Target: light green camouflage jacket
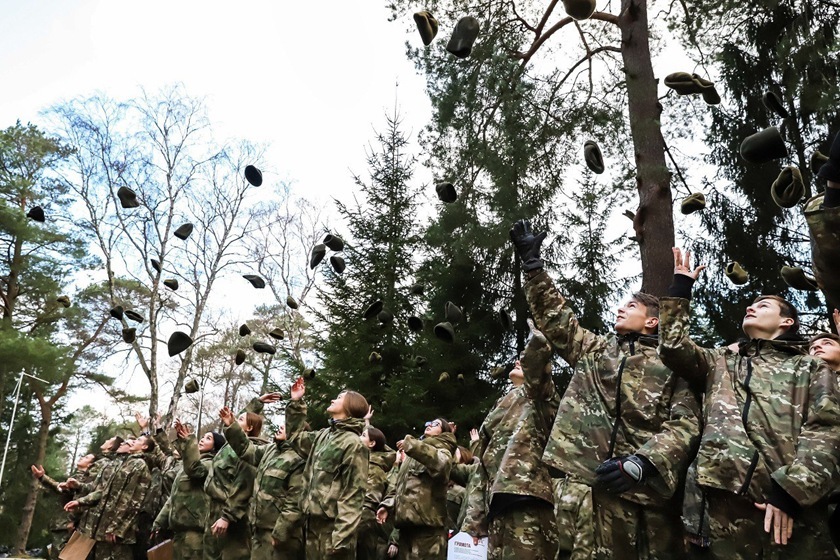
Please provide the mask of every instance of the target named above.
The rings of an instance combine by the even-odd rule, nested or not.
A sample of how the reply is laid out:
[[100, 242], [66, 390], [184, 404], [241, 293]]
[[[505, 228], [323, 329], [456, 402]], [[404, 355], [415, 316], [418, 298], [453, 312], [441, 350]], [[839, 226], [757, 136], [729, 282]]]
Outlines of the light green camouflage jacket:
[[285, 542], [293, 532], [302, 530], [302, 516], [300, 508], [300, 497], [303, 486], [303, 469], [305, 462], [295, 449], [285, 441], [278, 443], [273, 441], [262, 445], [256, 445], [248, 439], [238, 423], [234, 423], [225, 430], [225, 436], [230, 446], [244, 462], [256, 466], [256, 473], [254, 491], [249, 512], [249, 522], [252, 528], [276, 531], [275, 540]]
[[364, 503], [364, 507], [370, 512], [375, 513], [386, 494], [388, 482], [388, 476], [396, 460], [396, 452], [392, 449], [386, 447], [385, 451], [374, 452], [370, 452], [369, 469], [368, 473], [367, 486]]
[[445, 432], [438, 436], [428, 437], [421, 440], [408, 435], [404, 440], [403, 449], [406, 454], [405, 462], [400, 465], [395, 485], [389, 488], [388, 494], [381, 505], [389, 511], [389, 519], [392, 515], [395, 528], [412, 527], [444, 527], [447, 522], [447, 513], [446, 502], [449, 478], [457, 443], [454, 434]]
[[666, 364], [705, 390], [705, 426], [697, 459], [697, 481], [699, 485], [745, 495], [757, 502], [766, 502], [774, 480], [801, 505], [812, 505], [833, 490], [833, 478], [840, 465], [840, 395], [836, 374], [822, 361], [804, 354], [802, 347], [782, 340], [754, 340], [742, 345], [739, 352], [726, 347], [714, 349], [700, 348], [689, 337], [689, 301], [682, 298], [663, 298], [660, 303], [661, 357]]
[[173, 483], [171, 492], [154, 522], [153, 530], [171, 530], [176, 532], [189, 531], [203, 531], [209, 503], [209, 498], [204, 491], [204, 483], [211, 467], [213, 456], [212, 452], [199, 454], [195, 436], [191, 434], [183, 443], [179, 449], [183, 457], [183, 466], [178, 471]]
[[525, 380], [523, 386], [515, 387], [499, 400], [485, 419], [479, 431], [478, 455], [480, 462], [476, 475], [478, 479], [465, 499], [468, 503], [464, 530], [473, 535], [487, 536], [487, 518], [493, 498], [497, 493], [532, 497], [553, 505], [553, 487], [548, 467], [542, 460], [548, 438], [560, 401], [552, 379], [550, 365], [553, 351], [542, 333], [537, 333], [528, 340], [521, 362]]
[[306, 405], [301, 401], [291, 401], [286, 408], [286, 430], [290, 442], [306, 460], [301, 505], [303, 514], [332, 521], [333, 528], [327, 550], [345, 553], [355, 549], [356, 543], [355, 533], [360, 521], [364, 504], [369, 466], [369, 450], [362, 442], [360, 436], [365, 426], [364, 419], [350, 418], [340, 421], [331, 421], [330, 427], [316, 431], [304, 431], [306, 420]]
[[[115, 473], [122, 465], [127, 458], [126, 454], [109, 453], [97, 462], [102, 464], [93, 482], [84, 483], [76, 490], [76, 495], [86, 497], [107, 487]], [[84, 500], [79, 499], [80, 505], [86, 509], [80, 519], [78, 527], [80, 532], [89, 537], [93, 537], [99, 525], [104, 503], [98, 499], [88, 503]]]
[[556, 289], [547, 273], [541, 272], [526, 282], [524, 288], [536, 325], [560, 356], [576, 370], [561, 401], [543, 458], [548, 465], [575, 477], [591, 486], [595, 480], [594, 471], [602, 462], [611, 458], [635, 454], [643, 456], [656, 468], [658, 475], [648, 479], [646, 484], [622, 494], [622, 498], [644, 505], [668, 505], [685, 474], [699, 439], [700, 402], [686, 382], [666, 367], [657, 355], [656, 337], [634, 335], [620, 336], [614, 334], [599, 336], [581, 327], [565, 299]]

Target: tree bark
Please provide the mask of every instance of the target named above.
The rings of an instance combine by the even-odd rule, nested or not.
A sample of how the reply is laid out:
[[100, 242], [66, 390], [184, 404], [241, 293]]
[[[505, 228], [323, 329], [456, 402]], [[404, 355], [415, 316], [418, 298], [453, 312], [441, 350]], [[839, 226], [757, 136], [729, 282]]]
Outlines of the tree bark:
[[[24, 554], [28, 538], [31, 528], [37, 503], [39, 483], [35, 476], [29, 478], [29, 489], [24, 504], [19, 528], [14, 546], [15, 553], [19, 555]], [[52, 405], [39, 396], [39, 402], [41, 410], [41, 418], [39, 426], [35, 464], [43, 464], [46, 453], [49, 432], [52, 416]]]
[[639, 244], [642, 268], [642, 291], [657, 296], [665, 296], [672, 277], [673, 265], [672, 248], [675, 242], [671, 191], [670, 186], [671, 175], [666, 164], [664, 139], [662, 135], [660, 119], [661, 107], [657, 95], [657, 83], [653, 72], [649, 41], [649, 30], [646, 0], [622, 0], [622, 9], [618, 24], [622, 34], [622, 56], [625, 67], [628, 98], [629, 121], [635, 156], [639, 205], [634, 220], [635, 236]]

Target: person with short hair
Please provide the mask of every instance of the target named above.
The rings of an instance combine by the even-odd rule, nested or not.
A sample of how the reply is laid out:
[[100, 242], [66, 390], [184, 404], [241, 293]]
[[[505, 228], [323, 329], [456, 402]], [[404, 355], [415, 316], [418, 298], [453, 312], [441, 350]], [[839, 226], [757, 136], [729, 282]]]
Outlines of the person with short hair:
[[544, 268], [539, 252], [546, 233], [533, 234], [528, 221], [520, 220], [511, 228], [511, 238], [522, 263], [525, 278], [524, 291], [537, 327], [556, 351], [575, 371], [561, 400], [542, 459], [557, 474], [592, 487], [593, 512], [579, 512], [593, 519], [595, 557], [682, 559], [684, 555], [683, 529], [679, 515], [681, 507], [678, 494], [699, 438], [700, 403], [688, 383], [663, 364], [657, 354], [659, 302], [652, 294], [635, 293], [618, 309], [613, 333], [599, 335], [582, 327], [566, 299], [560, 294]]
[[397, 455], [395, 451], [387, 446], [386, 438], [383, 432], [369, 424], [360, 436], [362, 442], [369, 450], [370, 455], [368, 475], [364, 503], [364, 508], [358, 529], [357, 552], [356, 559], [361, 560], [379, 560], [386, 556], [389, 533], [376, 521], [376, 511], [386, 494], [388, 475], [396, 460]]
[[834, 372], [840, 373], [840, 336], [830, 333], [822, 333], [813, 337], [809, 342], [809, 355], [822, 359]]
[[408, 560], [446, 559], [447, 527], [446, 497], [452, 461], [457, 445], [451, 424], [445, 418], [436, 418], [425, 423], [423, 436], [419, 439], [409, 435], [397, 443], [397, 448], [406, 453], [406, 460], [401, 464], [395, 483], [381, 503], [376, 515], [378, 523], [385, 524], [391, 516], [395, 528], [399, 530], [399, 558]]
[[286, 407], [286, 427], [290, 442], [305, 460], [303, 489], [301, 499], [301, 507], [306, 523], [305, 549], [307, 558], [326, 558], [338, 560], [351, 560], [355, 558], [357, 547], [357, 530], [362, 516], [369, 466], [369, 451], [360, 438], [365, 426], [365, 417], [370, 407], [362, 394], [349, 390], [342, 391], [325, 410], [329, 416], [329, 427], [315, 431], [305, 429], [307, 408], [303, 400], [305, 385], [301, 377], [291, 387], [291, 400]]
[[737, 344], [713, 349], [698, 346], [689, 336], [691, 288], [704, 267], [690, 268], [690, 253], [674, 248], [674, 279], [669, 296], [661, 300], [661, 328], [659, 352], [665, 364], [705, 393], [704, 428], [696, 462], [697, 485], [702, 489], [709, 521], [707, 558], [754, 559], [771, 557], [821, 559], [836, 558], [829, 536], [825, 499], [834, 488], [834, 477], [840, 466], [840, 395], [836, 375], [822, 360], [806, 355], [804, 339], [798, 334], [798, 311], [789, 301], [774, 295], [757, 297], [747, 308], [741, 327], [748, 338]]

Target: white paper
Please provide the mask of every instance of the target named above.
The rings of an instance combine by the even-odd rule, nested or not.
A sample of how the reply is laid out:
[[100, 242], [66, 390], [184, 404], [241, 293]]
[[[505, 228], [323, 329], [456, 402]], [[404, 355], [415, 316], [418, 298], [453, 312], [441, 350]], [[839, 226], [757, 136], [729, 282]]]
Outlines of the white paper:
[[487, 560], [487, 538], [481, 538], [477, 545], [473, 544], [473, 537], [465, 532], [460, 532], [448, 541], [447, 560]]

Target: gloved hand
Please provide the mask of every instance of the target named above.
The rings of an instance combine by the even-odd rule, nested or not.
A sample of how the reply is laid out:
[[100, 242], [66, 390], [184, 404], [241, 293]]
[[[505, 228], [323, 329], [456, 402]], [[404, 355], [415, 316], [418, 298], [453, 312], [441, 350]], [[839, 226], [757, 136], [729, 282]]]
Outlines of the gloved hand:
[[610, 459], [604, 462], [595, 470], [596, 478], [596, 486], [612, 494], [618, 494], [629, 490], [634, 487], [645, 483], [646, 479], [656, 474], [656, 469], [648, 460], [643, 457], [635, 455]]
[[516, 248], [518, 254], [521, 260], [524, 272], [543, 268], [544, 266], [539, 254], [541, 245], [547, 234], [543, 231], [535, 236], [531, 230], [531, 225], [529, 220], [518, 220], [513, 226], [510, 231], [510, 237]]

